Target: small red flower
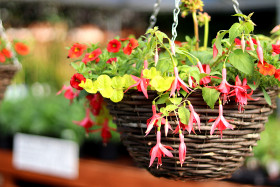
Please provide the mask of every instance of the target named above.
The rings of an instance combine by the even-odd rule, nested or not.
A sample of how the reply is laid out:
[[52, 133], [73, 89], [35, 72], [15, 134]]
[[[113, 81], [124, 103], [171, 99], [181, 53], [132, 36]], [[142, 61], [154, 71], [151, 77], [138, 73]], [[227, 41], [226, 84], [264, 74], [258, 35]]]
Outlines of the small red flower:
[[86, 111], [86, 117], [81, 121], [74, 121], [72, 122], [80, 126], [84, 127], [84, 128], [88, 134], [90, 131], [89, 129], [94, 125], [94, 122], [91, 120], [90, 115], [90, 111], [88, 108]]
[[139, 45], [137, 40], [133, 38], [131, 38], [127, 46], [123, 48], [123, 50], [124, 54], [129, 55], [132, 53], [133, 49], [134, 49]]
[[6, 58], [11, 58], [12, 56], [12, 55], [11, 51], [5, 48], [4, 49], [3, 48], [1, 52], [5, 55]]
[[98, 48], [96, 49], [90, 53], [86, 53], [84, 58], [82, 59], [82, 63], [83, 62], [87, 65], [88, 62], [93, 61], [94, 61], [94, 59], [97, 64], [100, 60], [100, 58], [98, 58], [101, 53], [102, 55], [102, 52], [100, 48]]
[[15, 51], [20, 55], [27, 55], [29, 52], [29, 48], [24, 44], [20, 42], [16, 42], [18, 43], [15, 43]]
[[274, 53], [279, 54], [280, 54], [280, 45], [276, 45], [272, 44], [272, 49]]
[[0, 52], [0, 62], [3, 63], [6, 61], [5, 55], [4, 54]]
[[112, 129], [113, 131], [113, 129], [109, 127], [108, 123], [108, 119], [106, 118], [103, 123], [102, 125], [101, 134], [102, 139], [103, 143], [104, 144], [106, 145], [108, 143], [112, 136], [111, 131]]
[[259, 61], [257, 67], [259, 68], [259, 72], [264, 75], [269, 75], [271, 76], [275, 74], [276, 69], [273, 65], [269, 64], [265, 61], [264, 60], [262, 65], [261, 61]]
[[280, 81], [280, 69], [276, 69], [275, 72], [274, 77]]
[[121, 47], [121, 42], [116, 39], [111, 40], [108, 44], [107, 47], [108, 52], [116, 53], [119, 52], [119, 51]]
[[70, 81], [70, 85], [74, 88], [76, 88], [78, 90], [83, 90], [83, 88], [78, 85], [83, 81], [84, 81], [85, 83], [86, 79], [82, 74], [77, 73], [73, 75]]
[[75, 91], [77, 92], [73, 92], [73, 88], [71, 86], [67, 86], [63, 85], [62, 89], [59, 91], [58, 91], [56, 95], [58, 95], [62, 93], [62, 91], [64, 91], [65, 89], [64, 96], [65, 98], [70, 100], [70, 103], [72, 103], [74, 98], [78, 96], [80, 91], [78, 90]]
[[85, 97], [87, 98], [89, 102], [90, 108], [91, 111], [94, 116], [98, 116], [102, 108], [103, 104], [103, 98], [101, 94], [99, 93], [95, 93], [97, 94], [90, 94]]
[[80, 57], [87, 48], [87, 46], [83, 44], [75, 43], [70, 49], [68, 54], [68, 58], [75, 58]]
[[113, 62], [117, 62], [117, 57], [112, 58], [108, 59], [106, 63], [111, 64]]

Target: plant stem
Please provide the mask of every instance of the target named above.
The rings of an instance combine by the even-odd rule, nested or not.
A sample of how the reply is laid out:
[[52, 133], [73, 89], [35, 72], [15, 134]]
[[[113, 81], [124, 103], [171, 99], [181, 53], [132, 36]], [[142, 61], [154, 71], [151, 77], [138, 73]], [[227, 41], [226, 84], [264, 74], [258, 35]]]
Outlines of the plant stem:
[[204, 16], [205, 21], [204, 32], [204, 49], [206, 49], [208, 45], [208, 41], [209, 29], [209, 18], [206, 16]]
[[195, 9], [192, 13], [193, 20], [194, 24], [194, 30], [196, 42], [195, 46], [195, 50], [198, 50], [199, 48], [199, 39], [198, 28], [198, 24], [197, 17]]

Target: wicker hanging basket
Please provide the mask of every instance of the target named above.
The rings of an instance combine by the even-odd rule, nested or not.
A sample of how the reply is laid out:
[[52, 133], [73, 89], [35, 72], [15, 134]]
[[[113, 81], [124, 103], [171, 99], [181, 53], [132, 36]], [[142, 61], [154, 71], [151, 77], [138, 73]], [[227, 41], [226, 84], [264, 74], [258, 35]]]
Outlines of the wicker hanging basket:
[[19, 69], [19, 67], [14, 65], [0, 65], [0, 102], [3, 99], [7, 86], [10, 85], [11, 81], [15, 74]]
[[[163, 158], [163, 165], [157, 169], [155, 166], [148, 168], [150, 158], [149, 151], [155, 144], [156, 135], [152, 132], [145, 137], [145, 131], [147, 127], [146, 122], [152, 115], [151, 105], [153, 99], [158, 95], [153, 92], [149, 93], [149, 97], [148, 101], [140, 92], [135, 91], [130, 94], [125, 96], [124, 100], [119, 103], [107, 102], [110, 113], [114, 116], [114, 120], [117, 125], [123, 142], [132, 157], [140, 167], [146, 168], [149, 172], [155, 176], [178, 180], [196, 180], [221, 179], [230, 177], [232, 173], [242, 166], [245, 157], [253, 156], [252, 149], [260, 138], [260, 134], [264, 129], [264, 124], [268, 121], [268, 117], [276, 107], [275, 101], [277, 96], [278, 90], [275, 88], [267, 91], [271, 98], [272, 102], [271, 107], [267, 104], [261, 91], [256, 90], [252, 96], [254, 98], [261, 98], [257, 101], [249, 101], [244, 113], [238, 113], [238, 107], [234, 101], [230, 102], [224, 106], [224, 115], [226, 119], [231, 120], [231, 124], [234, 125], [234, 130], [226, 129], [223, 133], [223, 138], [221, 139], [220, 135], [210, 135], [210, 130], [211, 126], [208, 122], [211, 118], [215, 119], [218, 115], [218, 104], [213, 110], [209, 108], [202, 98], [201, 92], [192, 93], [188, 98], [196, 110], [200, 114], [201, 124], [201, 133], [196, 129], [197, 135], [184, 133], [187, 150], [186, 159], [182, 167], [181, 166], [178, 158], [179, 138], [171, 133], [166, 137], [162, 136], [162, 144], [173, 147], [173, 158], [167, 157]], [[175, 116], [170, 116], [169, 121], [174, 130], [176, 126], [175, 121]]]

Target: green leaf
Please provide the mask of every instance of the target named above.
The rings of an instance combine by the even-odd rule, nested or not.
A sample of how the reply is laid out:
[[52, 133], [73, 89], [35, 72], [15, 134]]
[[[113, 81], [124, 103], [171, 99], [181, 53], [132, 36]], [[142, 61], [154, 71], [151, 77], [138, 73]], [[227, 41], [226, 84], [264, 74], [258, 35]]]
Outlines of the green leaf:
[[160, 111], [163, 115], [164, 116], [169, 116], [169, 113], [165, 107], [161, 107], [160, 110]]
[[179, 106], [175, 105], [170, 104], [172, 105], [167, 105], [166, 108], [167, 111], [173, 111], [177, 109], [178, 107]]
[[258, 77], [253, 77], [252, 81], [248, 82], [249, 87], [254, 90], [259, 86], [260, 82], [260, 78]]
[[123, 98], [124, 95], [123, 90], [121, 90], [113, 89], [113, 92], [110, 98], [111, 101], [116, 102], [120, 102]]
[[234, 51], [234, 52], [230, 54], [229, 59], [230, 63], [237, 69], [242, 72], [248, 75], [252, 75], [254, 70], [254, 63], [251, 58], [249, 54], [245, 52], [245, 53], [240, 49], [238, 49]]
[[155, 77], [160, 75], [161, 73], [158, 71], [157, 71], [155, 67], [150, 68], [152, 69], [145, 69], [143, 70], [143, 74], [144, 78], [151, 79]]
[[245, 20], [248, 19], [248, 16], [247, 16], [243, 14], [238, 13], [233, 15], [234, 16], [243, 17]]
[[218, 51], [218, 54], [221, 55], [223, 50], [222, 49], [221, 41], [225, 35], [226, 34], [230, 31], [225, 31], [221, 33], [218, 33], [215, 43], [216, 47]]
[[214, 106], [219, 97], [220, 93], [215, 89], [204, 87], [202, 89], [202, 95], [204, 100], [211, 109], [214, 109]]
[[245, 34], [249, 34], [254, 30], [254, 26], [252, 22], [245, 22], [243, 25], [245, 33]]
[[270, 96], [269, 96], [264, 88], [262, 88], [262, 89], [264, 96], [265, 99], [268, 104], [271, 105], [272, 103], [271, 104], [271, 100]]
[[161, 95], [161, 96], [156, 102], [157, 106], [158, 104], [162, 104], [166, 103], [166, 101], [169, 97], [169, 95], [167, 94], [163, 94], [165, 95]]
[[79, 68], [79, 65], [75, 64], [77, 63], [71, 62], [71, 65], [77, 72]]
[[190, 113], [188, 109], [183, 106], [181, 106], [180, 108], [179, 106], [178, 112], [180, 120], [183, 124], [188, 124], [189, 118], [190, 117]]
[[182, 99], [181, 97], [177, 98], [169, 98], [169, 99], [172, 103], [176, 105], [181, 104], [179, 103], [183, 100]]
[[240, 23], [236, 23], [234, 24], [233, 24], [229, 30], [229, 35], [230, 43], [232, 43], [236, 37], [240, 36], [244, 29], [244, 28]]

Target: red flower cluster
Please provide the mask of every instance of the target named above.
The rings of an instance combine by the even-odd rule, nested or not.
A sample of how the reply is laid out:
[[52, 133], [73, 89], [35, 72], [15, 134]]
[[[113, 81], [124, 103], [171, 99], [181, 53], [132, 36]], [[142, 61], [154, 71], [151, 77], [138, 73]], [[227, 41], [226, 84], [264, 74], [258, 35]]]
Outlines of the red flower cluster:
[[123, 50], [124, 54], [129, 55], [132, 53], [133, 49], [135, 49], [139, 45], [137, 40], [133, 38], [132, 37], [129, 41], [129, 42], [126, 47], [123, 48]]
[[70, 49], [68, 54], [68, 58], [75, 58], [80, 57], [87, 48], [87, 46], [83, 44], [75, 43]]

